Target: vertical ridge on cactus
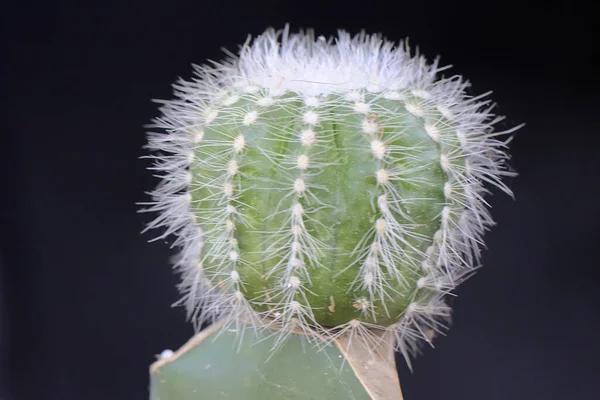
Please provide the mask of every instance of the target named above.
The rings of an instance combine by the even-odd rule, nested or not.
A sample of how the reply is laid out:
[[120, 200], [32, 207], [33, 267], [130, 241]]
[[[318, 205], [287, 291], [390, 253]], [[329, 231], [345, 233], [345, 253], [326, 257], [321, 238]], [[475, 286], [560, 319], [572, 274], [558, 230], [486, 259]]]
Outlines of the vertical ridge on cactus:
[[503, 118], [494, 115], [487, 95], [472, 97], [466, 93], [469, 83], [459, 76], [441, 77], [437, 60], [429, 65], [423, 56], [412, 56], [406, 43], [394, 44], [377, 35], [339, 33], [337, 40], [314, 37], [312, 31], [290, 34], [287, 27], [282, 31], [270, 30], [244, 44], [239, 52], [222, 62], [196, 67], [196, 76], [192, 81], [179, 80], [174, 86], [174, 100], [161, 101], [161, 116], [154, 120], [148, 143], [156, 172], [163, 180], [151, 194], [154, 201], [144, 210], [158, 214], [146, 229], [163, 228], [160, 238], [175, 235], [174, 243], [180, 250], [175, 266], [182, 276], [182, 302], [198, 326], [207, 321], [224, 320], [223, 329], [237, 328], [249, 323], [259, 328], [277, 327], [276, 349], [291, 332], [300, 330], [310, 337], [332, 340], [346, 334], [368, 343], [377, 336], [372, 332], [388, 332], [408, 362], [422, 343], [430, 343], [434, 334], [444, 332], [451, 312], [444, 299], [478, 267], [483, 234], [493, 223], [484, 197], [492, 186], [511, 194], [501, 178], [514, 175], [506, 166], [508, 140], [502, 138], [516, 129], [496, 133], [493, 126]]

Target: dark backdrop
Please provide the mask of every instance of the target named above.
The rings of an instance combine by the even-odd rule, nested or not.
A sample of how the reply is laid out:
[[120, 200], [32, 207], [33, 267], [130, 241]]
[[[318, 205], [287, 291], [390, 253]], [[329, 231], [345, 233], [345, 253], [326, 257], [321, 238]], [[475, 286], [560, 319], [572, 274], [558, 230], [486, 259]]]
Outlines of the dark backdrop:
[[143, 221], [135, 204], [154, 183], [141, 159], [145, 125], [157, 112], [150, 98], [171, 98], [171, 84], [179, 75], [190, 78], [191, 64], [221, 58], [221, 46], [235, 50], [248, 34], [259, 34], [268, 26], [315, 27], [320, 34], [333, 34], [337, 28], [378, 32], [395, 41], [406, 37], [431, 59], [440, 53], [443, 64], [454, 64], [453, 71], [471, 79], [476, 94], [492, 89], [499, 113], [509, 116], [507, 126], [527, 122], [512, 144], [512, 164], [521, 175], [510, 182], [517, 201], [496, 194], [491, 200], [498, 225], [488, 236], [483, 270], [458, 289], [452, 330], [414, 362], [414, 374], [399, 366], [406, 399], [600, 399], [600, 303], [598, 293], [599, 156], [600, 132], [598, 8], [582, 2], [522, 1], [343, 1], [202, 1], [178, 2], [148, 1], [56, 1], [22, 2], [2, 5], [2, 135], [1, 316], [0, 332], [4, 399], [147, 399], [148, 366], [162, 349], [179, 347], [192, 333], [192, 325], [185, 322], [183, 310], [169, 307], [178, 298], [165, 243], [146, 243], [150, 237], [139, 234]]

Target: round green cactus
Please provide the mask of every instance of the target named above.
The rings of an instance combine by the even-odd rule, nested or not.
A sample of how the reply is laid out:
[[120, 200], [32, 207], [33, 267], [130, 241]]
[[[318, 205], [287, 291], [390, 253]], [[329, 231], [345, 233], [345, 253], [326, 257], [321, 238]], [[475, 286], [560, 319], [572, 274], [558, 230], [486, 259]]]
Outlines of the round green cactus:
[[493, 223], [486, 207], [484, 182], [511, 193], [500, 179], [507, 174], [505, 143], [492, 128], [496, 122], [487, 101], [465, 94], [468, 84], [460, 77], [438, 78], [438, 62], [428, 65], [423, 57], [412, 57], [404, 45], [397, 47], [378, 36], [359, 35], [353, 38], [341, 31], [336, 43], [304, 33], [290, 35], [287, 30], [280, 32], [270, 30], [242, 48], [240, 53], [221, 64], [197, 68], [199, 79], [175, 84], [176, 100], [166, 101], [153, 126], [160, 129], [148, 136], [155, 163], [163, 181], [153, 193], [155, 203], [147, 210], [160, 212], [148, 228], [167, 227], [161, 237], [176, 233], [181, 252], [176, 264], [183, 276], [181, 288], [190, 313], [199, 322], [223, 318], [231, 323], [249, 322], [257, 326], [277, 325], [282, 333], [298, 329], [316, 337], [331, 337], [351, 331], [368, 341], [372, 331], [394, 330], [397, 346], [407, 357], [418, 349], [418, 338], [430, 341], [434, 332], [442, 330], [451, 313], [443, 298], [476, 268], [483, 233]]

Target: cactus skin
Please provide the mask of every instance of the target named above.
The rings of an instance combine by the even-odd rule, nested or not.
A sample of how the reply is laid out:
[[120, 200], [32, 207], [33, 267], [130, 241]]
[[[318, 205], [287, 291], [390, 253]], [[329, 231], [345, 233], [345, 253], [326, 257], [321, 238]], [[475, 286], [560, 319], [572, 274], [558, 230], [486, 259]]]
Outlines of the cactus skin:
[[[358, 372], [349, 367], [337, 368], [332, 361], [344, 356], [337, 346], [329, 346], [318, 352], [306, 352], [300, 335], [292, 333], [277, 353], [268, 352], [277, 338], [264, 333], [253, 346], [243, 346], [236, 352], [236, 333], [226, 331], [219, 334], [219, 326], [211, 326], [190, 341], [171, 357], [158, 360], [151, 367], [150, 400], [231, 399], [257, 400], [282, 398], [303, 400], [312, 399], [368, 400], [372, 398], [357, 376]], [[249, 335], [253, 334], [253, 327], [244, 327]]]
[[478, 266], [483, 233], [493, 224], [484, 199], [487, 184], [512, 194], [501, 178], [515, 174], [507, 170], [506, 135], [516, 129], [494, 133], [494, 125], [503, 118], [495, 117], [487, 100], [464, 93], [469, 84], [459, 76], [440, 79], [437, 61], [429, 66], [423, 57], [412, 57], [404, 44], [397, 47], [376, 35], [360, 34], [353, 38], [341, 31], [336, 43], [304, 33], [292, 35], [285, 31], [270, 30], [244, 45], [239, 55], [214, 66], [196, 67], [198, 79], [190, 82], [180, 80], [175, 86], [176, 100], [163, 101], [162, 115], [153, 122], [148, 144], [162, 183], [152, 192], [154, 202], [145, 210], [160, 213], [147, 229], [166, 227], [159, 239], [175, 233], [175, 243], [181, 250], [174, 266], [182, 273], [182, 301], [199, 327], [205, 321], [225, 320], [224, 328], [241, 327], [245, 322], [261, 328], [279, 327], [280, 337], [273, 346], [280, 347], [291, 331], [300, 329], [311, 337], [332, 339], [348, 334], [367, 343], [376, 339], [375, 331], [392, 331], [395, 345], [408, 361], [422, 342], [431, 342], [433, 333], [443, 332], [451, 311], [443, 299]]

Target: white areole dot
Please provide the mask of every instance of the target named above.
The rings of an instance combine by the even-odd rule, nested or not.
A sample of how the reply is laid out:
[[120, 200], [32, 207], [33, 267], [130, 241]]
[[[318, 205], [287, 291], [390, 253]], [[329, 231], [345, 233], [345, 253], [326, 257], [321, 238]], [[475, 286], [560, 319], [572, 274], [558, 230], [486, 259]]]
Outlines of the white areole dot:
[[238, 164], [236, 160], [231, 160], [228, 165], [227, 170], [228, 175], [232, 176], [236, 174], [237, 173], [239, 168]]
[[367, 257], [365, 264], [369, 269], [370, 270], [372, 270], [377, 267], [377, 259], [378, 258], [370, 256], [372, 257]]
[[227, 205], [226, 208], [227, 213], [230, 214], [234, 214], [236, 213], [236, 209], [235, 207], [231, 205]]
[[231, 237], [229, 241], [231, 245], [231, 246], [236, 247], [238, 244], [238, 242], [236, 238], [232, 237]]
[[361, 322], [359, 320], [355, 319], [354, 319], [349, 322], [349, 323], [351, 327], [356, 328], [360, 326]]
[[381, 185], [387, 184], [389, 181], [390, 176], [388, 171], [384, 169], [379, 169], [376, 173], [377, 183]]
[[193, 141], [195, 144], [199, 143], [203, 140], [204, 136], [204, 130], [200, 128], [196, 130], [193, 136]]
[[222, 103], [227, 106], [230, 106], [234, 104], [240, 100], [240, 97], [236, 95], [231, 95], [223, 100]]
[[292, 207], [292, 212], [294, 216], [299, 217], [303, 215], [304, 214], [304, 210], [301, 204], [299, 203], [295, 203]]
[[303, 228], [299, 225], [293, 225], [291, 229], [292, 234], [296, 237], [301, 236], [303, 233]]
[[254, 123], [258, 119], [258, 115], [256, 111], [249, 111], [244, 117], [243, 121], [243, 125], [248, 126]]
[[354, 304], [353, 305], [354, 307], [359, 309], [366, 310], [370, 307], [372, 306], [371, 302], [366, 299], [367, 298], [362, 297], [357, 299], [356, 299]]
[[372, 285], [374, 280], [374, 276], [372, 272], [366, 272], [363, 277], [363, 281], [365, 285], [370, 286]]
[[303, 121], [308, 124], [311, 125], [316, 125], [318, 122], [319, 117], [318, 114], [313, 111], [309, 111], [303, 114]]
[[452, 187], [450, 183], [449, 182], [445, 182], [443, 192], [444, 190], [444, 194], [445, 198], [449, 199], [452, 195]]
[[193, 177], [192, 173], [189, 172], [185, 174], [185, 181], [188, 186], [192, 183], [193, 179]]
[[240, 278], [239, 274], [236, 270], [232, 270], [230, 274], [230, 275], [232, 282], [236, 283], [239, 282]]
[[307, 155], [301, 154], [297, 159], [297, 167], [301, 170], [306, 170], [309, 166], [309, 158]]
[[235, 152], [239, 152], [243, 150], [245, 146], [245, 139], [243, 135], [240, 135], [236, 137], [233, 142], [233, 147]]
[[265, 107], [273, 105], [275, 102], [275, 100], [271, 97], [267, 97], [269, 96], [261, 98], [257, 101], [257, 105]]
[[389, 208], [387, 200], [387, 196], [384, 194], [379, 196], [377, 201], [378, 205], [378, 206], [382, 212], [388, 212], [389, 210]]
[[415, 312], [417, 308], [417, 304], [413, 302], [409, 304], [406, 311], [407, 311], [407, 314], [411, 314]]
[[315, 142], [316, 138], [316, 135], [314, 131], [310, 129], [308, 129], [301, 132], [300, 137], [302, 145], [308, 147], [312, 146]]
[[240, 291], [236, 291], [235, 293], [234, 291], [234, 298], [239, 302], [243, 301], [245, 298], [244, 294]]
[[291, 259], [290, 263], [293, 268], [298, 269], [296, 268], [301, 268], [303, 265], [303, 263], [301, 259], [295, 257]]
[[291, 276], [288, 281], [288, 287], [295, 289], [299, 288], [301, 284], [301, 280], [296, 276]]
[[229, 254], [229, 258], [232, 262], [236, 262], [237, 261], [239, 256], [237, 252], [235, 251], [231, 251]]
[[191, 150], [188, 154], [187, 159], [188, 163], [191, 164], [192, 164], [195, 158], [195, 153], [192, 151]]
[[377, 220], [375, 225], [378, 233], [382, 233], [386, 232], [387, 228], [387, 222], [382, 218], [381, 218]]
[[301, 305], [298, 301], [294, 300], [290, 302], [290, 308], [292, 311], [297, 313], [298, 312], [301, 310]]
[[301, 243], [297, 241], [293, 241], [291, 248], [291, 249], [293, 253], [300, 252], [302, 249], [302, 245]]
[[372, 118], [364, 118], [361, 125], [362, 130], [365, 134], [372, 135], [373, 135], [379, 132], [380, 130], [379, 123], [378, 125], [377, 121]]
[[435, 251], [435, 246], [431, 245], [433, 246], [428, 246], [428, 248], [426, 250], [426, 254], [428, 257], [432, 257]]
[[416, 105], [408, 103], [405, 106], [408, 112], [415, 116], [420, 117], [422, 117], [424, 114], [422, 108], [417, 105]]
[[365, 114], [369, 113], [370, 109], [370, 105], [366, 103], [362, 102], [356, 102], [353, 107], [354, 111], [363, 114]]
[[[425, 271], [429, 271], [431, 269], [431, 265], [426, 261], [428, 260], [423, 260], [421, 264], [421, 268]], [[432, 247], [431, 245], [430, 247]]]
[[421, 277], [421, 278], [417, 280], [417, 286], [418, 288], [422, 288], [425, 287], [426, 283], [426, 279], [423, 277]]
[[306, 186], [304, 180], [301, 178], [297, 178], [294, 183], [294, 190], [297, 194], [301, 194], [300, 195], [304, 193], [306, 189]]
[[383, 142], [382, 142], [378, 140], [375, 140], [371, 141], [371, 150], [375, 158], [382, 160], [385, 155], [386, 151], [386, 147]]
[[451, 165], [448, 156], [444, 155], [446, 154], [441, 154], [440, 159], [441, 166], [443, 171], [447, 173], [448, 172], [449, 172]]
[[213, 109], [206, 109], [204, 113], [205, 122], [206, 124], [210, 124], [212, 122], [216, 119], [218, 115], [218, 111]]
[[232, 184], [228, 183], [225, 183], [223, 187], [223, 191], [226, 196], [231, 197], [233, 194], [233, 188]]
[[427, 133], [435, 142], [439, 142], [440, 138], [440, 130], [435, 126], [431, 124], [425, 124], [425, 129]]
[[228, 231], [233, 231], [235, 227], [233, 221], [229, 219], [227, 219], [225, 224], [227, 232]]
[[306, 106], [313, 107], [318, 107], [320, 104], [319, 98], [312, 96], [305, 98], [304, 102]]
[[376, 255], [381, 252], [381, 244], [378, 242], [373, 242], [371, 245], [371, 251]]
[[441, 215], [442, 215], [442, 221], [445, 223], [447, 223], [449, 219], [450, 215], [450, 209], [448, 206], [444, 206], [446, 207], [443, 207]]

